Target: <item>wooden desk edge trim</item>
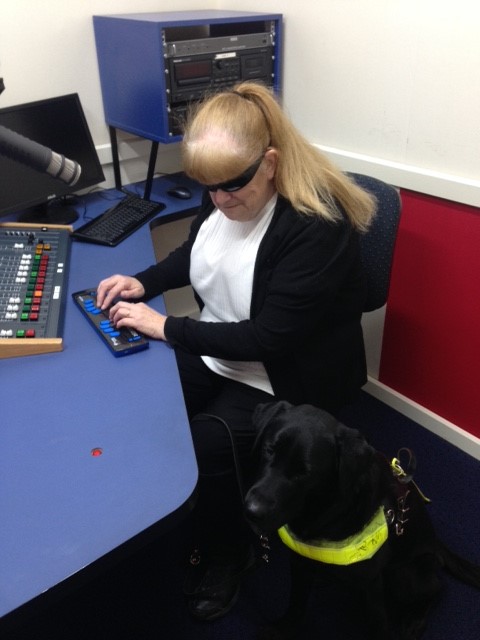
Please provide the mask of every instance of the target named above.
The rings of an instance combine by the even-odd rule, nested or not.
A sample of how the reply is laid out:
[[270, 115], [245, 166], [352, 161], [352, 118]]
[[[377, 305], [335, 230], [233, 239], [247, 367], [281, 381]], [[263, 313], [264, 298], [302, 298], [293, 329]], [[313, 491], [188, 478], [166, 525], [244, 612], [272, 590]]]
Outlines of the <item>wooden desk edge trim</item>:
[[41, 229], [45, 228], [50, 229], [55, 229], [66, 230], [72, 233], [74, 228], [70, 225], [65, 225], [45, 223], [44, 224], [36, 223], [32, 223], [8, 222], [0, 223], [0, 228], [11, 228], [30, 229], [32, 228], [37, 229]]
[[63, 350], [63, 338], [0, 338], [0, 359], [25, 356], [30, 355], [36, 355], [54, 352], [59, 352]]

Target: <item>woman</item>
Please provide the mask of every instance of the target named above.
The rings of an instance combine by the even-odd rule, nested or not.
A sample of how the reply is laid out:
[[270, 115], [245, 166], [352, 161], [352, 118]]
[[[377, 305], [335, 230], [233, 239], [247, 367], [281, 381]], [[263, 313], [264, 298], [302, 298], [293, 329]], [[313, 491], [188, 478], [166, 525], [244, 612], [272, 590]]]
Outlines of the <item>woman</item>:
[[[256, 83], [242, 83], [233, 90], [214, 95], [197, 106], [185, 129], [182, 148], [184, 172], [206, 186], [203, 201], [186, 242], [161, 262], [132, 277], [117, 275], [100, 282], [96, 301], [104, 310], [119, 296], [109, 314], [117, 326], [132, 327], [155, 339], [167, 340], [175, 349], [200, 472], [196, 527], [202, 562], [193, 570], [188, 589], [190, 612], [199, 619], [212, 620], [228, 612], [237, 597], [241, 575], [253, 564], [249, 532], [244, 522], [232, 451], [233, 437], [241, 470], [248, 474], [248, 455], [255, 435], [250, 419], [257, 404], [275, 399], [314, 404], [332, 412], [353, 399], [366, 379], [364, 348], [360, 322], [365, 291], [357, 234], [367, 229], [374, 211], [374, 201], [312, 147], [292, 125], [269, 90]], [[191, 283], [201, 310], [199, 320], [161, 315], [140, 300]]]

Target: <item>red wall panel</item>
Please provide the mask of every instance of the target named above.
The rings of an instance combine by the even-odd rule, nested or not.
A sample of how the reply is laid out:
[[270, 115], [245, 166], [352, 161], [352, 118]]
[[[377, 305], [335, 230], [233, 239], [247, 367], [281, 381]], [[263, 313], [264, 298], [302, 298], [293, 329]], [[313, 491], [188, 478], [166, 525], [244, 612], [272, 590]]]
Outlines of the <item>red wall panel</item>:
[[408, 191], [402, 191], [403, 208], [395, 253], [390, 293], [387, 307], [379, 378], [381, 382], [480, 438], [480, 209]]

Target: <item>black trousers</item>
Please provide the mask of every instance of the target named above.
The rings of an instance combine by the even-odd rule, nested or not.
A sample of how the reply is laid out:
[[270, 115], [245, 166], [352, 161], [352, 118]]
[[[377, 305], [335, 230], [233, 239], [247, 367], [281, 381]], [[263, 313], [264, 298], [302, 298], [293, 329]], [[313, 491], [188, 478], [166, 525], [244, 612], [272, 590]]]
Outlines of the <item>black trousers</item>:
[[[177, 349], [176, 354], [185, 402], [190, 422], [192, 436], [199, 469], [198, 501], [195, 509], [194, 520], [195, 541], [206, 554], [230, 554], [242, 549], [250, 540], [251, 534], [243, 516], [243, 492], [247, 489], [250, 475], [250, 452], [256, 435], [252, 422], [252, 415], [257, 404], [274, 401], [272, 395], [244, 384], [225, 378], [214, 373], [204, 364], [201, 358]], [[232, 439], [237, 453], [238, 470], [235, 462]], [[239, 470], [241, 474], [241, 486], [236, 475]]]

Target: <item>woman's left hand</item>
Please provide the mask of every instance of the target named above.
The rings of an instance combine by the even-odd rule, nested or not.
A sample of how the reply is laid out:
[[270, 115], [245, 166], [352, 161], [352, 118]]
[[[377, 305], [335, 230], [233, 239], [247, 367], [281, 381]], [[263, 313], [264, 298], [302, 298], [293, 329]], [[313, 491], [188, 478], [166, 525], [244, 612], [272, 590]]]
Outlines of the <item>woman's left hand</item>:
[[166, 340], [164, 332], [164, 328], [166, 316], [160, 314], [144, 303], [132, 303], [120, 301], [111, 308], [109, 315], [110, 319], [117, 328], [125, 327], [136, 330], [141, 333], [149, 337], [157, 339]]

